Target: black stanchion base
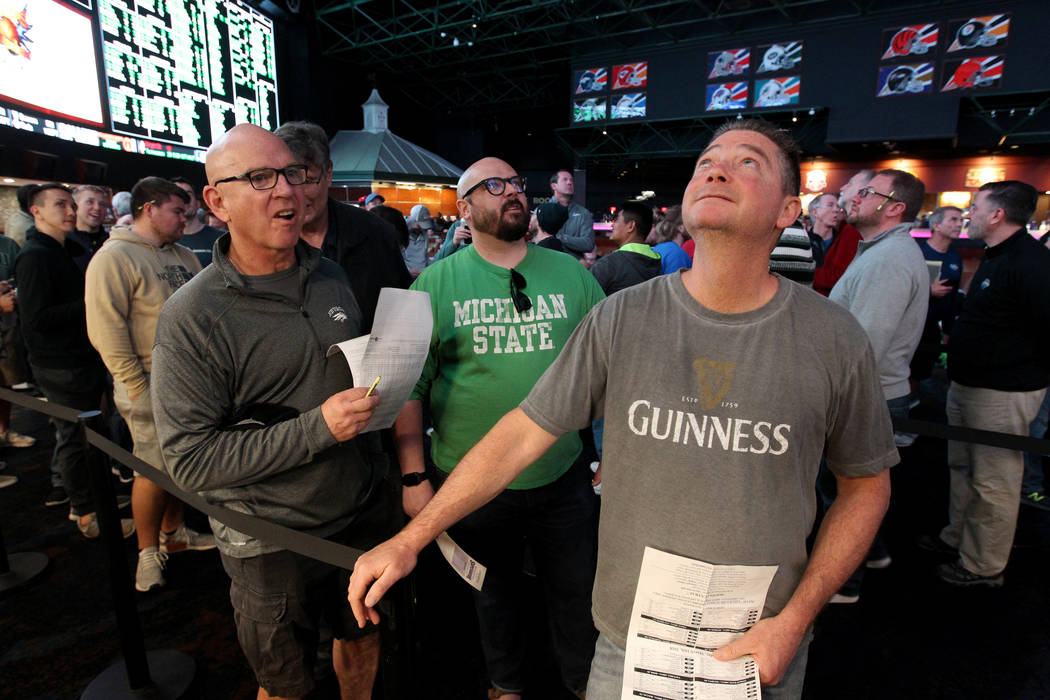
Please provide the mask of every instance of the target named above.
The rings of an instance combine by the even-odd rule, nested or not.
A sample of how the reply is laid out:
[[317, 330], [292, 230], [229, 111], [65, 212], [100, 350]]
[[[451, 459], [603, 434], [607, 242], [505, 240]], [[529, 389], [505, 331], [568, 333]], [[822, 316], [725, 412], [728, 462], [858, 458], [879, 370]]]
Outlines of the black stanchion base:
[[0, 574], [0, 594], [28, 583], [40, 575], [48, 567], [49, 559], [45, 554], [33, 552], [19, 553], [7, 555], [10, 569], [7, 573]]
[[192, 682], [196, 672], [196, 664], [190, 656], [176, 650], [166, 649], [150, 651], [146, 654], [153, 685], [144, 689], [134, 690], [129, 689], [124, 660], [119, 661], [105, 670], [92, 681], [82, 695], [80, 700], [114, 700], [150, 698], [161, 700], [176, 700], [184, 695]]

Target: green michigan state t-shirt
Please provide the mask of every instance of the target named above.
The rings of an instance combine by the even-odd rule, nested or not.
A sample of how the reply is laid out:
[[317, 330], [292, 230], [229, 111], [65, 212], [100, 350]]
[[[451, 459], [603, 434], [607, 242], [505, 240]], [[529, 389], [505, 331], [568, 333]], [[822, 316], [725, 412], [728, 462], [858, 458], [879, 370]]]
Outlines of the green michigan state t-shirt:
[[[532, 308], [519, 314], [511, 301], [510, 270], [489, 263], [471, 246], [427, 268], [410, 288], [430, 293], [434, 324], [429, 356], [412, 398], [428, 400], [434, 425], [431, 454], [436, 466], [448, 473], [502, 416], [517, 406], [556, 357], [580, 321], [605, 295], [591, 274], [570, 255], [530, 245], [524, 259], [514, 268], [527, 282], [522, 292], [531, 300]], [[530, 489], [550, 483], [567, 471], [582, 449], [577, 432], [564, 434], [547, 453], [511, 482], [510, 489]]]

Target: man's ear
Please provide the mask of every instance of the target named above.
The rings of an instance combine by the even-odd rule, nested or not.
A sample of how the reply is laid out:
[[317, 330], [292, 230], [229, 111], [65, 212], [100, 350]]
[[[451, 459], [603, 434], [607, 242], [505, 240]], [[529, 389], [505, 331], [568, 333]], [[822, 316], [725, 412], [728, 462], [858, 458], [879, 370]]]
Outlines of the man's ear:
[[223, 199], [221, 194], [215, 186], [211, 185], [207, 185], [204, 189], [202, 194], [204, 202], [209, 210], [222, 221], [229, 223], [230, 218], [225, 208]]
[[776, 223], [776, 229], [783, 229], [792, 225], [798, 218], [801, 213], [802, 208], [800, 198], [796, 196], [785, 197], [779, 216]]
[[465, 220], [469, 225], [470, 221], [470, 211], [469, 202], [463, 199], [457, 199], [456, 203], [457, 209], [460, 219]]

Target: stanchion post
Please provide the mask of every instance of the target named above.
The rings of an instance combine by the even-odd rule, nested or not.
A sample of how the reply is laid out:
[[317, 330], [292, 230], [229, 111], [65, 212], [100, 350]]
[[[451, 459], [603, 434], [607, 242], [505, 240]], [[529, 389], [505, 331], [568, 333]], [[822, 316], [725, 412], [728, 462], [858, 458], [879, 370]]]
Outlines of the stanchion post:
[[153, 684], [145, 650], [143, 633], [136, 606], [131, 575], [128, 566], [116, 496], [109, 469], [102, 453], [89, 444], [86, 431], [89, 427], [98, 431], [101, 426], [101, 411], [95, 410], [79, 414], [78, 419], [80, 438], [84, 447], [90, 481], [101, 535], [100, 539], [106, 551], [109, 569], [111, 590], [123, 657], [127, 671], [127, 679], [130, 690], [143, 689]]

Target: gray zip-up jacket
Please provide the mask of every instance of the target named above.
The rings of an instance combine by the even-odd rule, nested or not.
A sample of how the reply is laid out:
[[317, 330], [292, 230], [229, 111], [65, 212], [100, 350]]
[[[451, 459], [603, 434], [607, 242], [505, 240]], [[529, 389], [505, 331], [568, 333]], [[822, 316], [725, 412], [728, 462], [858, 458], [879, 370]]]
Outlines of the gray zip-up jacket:
[[866, 332], [871, 342], [885, 398], [889, 400], [907, 395], [909, 391], [909, 364], [920, 340], [927, 313], [930, 281], [925, 260], [919, 247], [910, 234], [913, 223], [909, 222], [891, 228], [868, 241], [860, 240], [855, 258], [832, 289], [828, 298], [849, 310]]
[[[346, 527], [380, 484], [385, 466], [376, 432], [338, 444], [323, 419], [320, 406], [329, 396], [349, 386], [348, 372], [341, 354], [327, 360], [324, 354], [331, 345], [359, 335], [360, 312], [342, 269], [300, 241], [296, 248], [301, 303], [251, 289], [228, 259], [229, 234], [215, 243], [213, 264], [173, 294], [160, 312], [153, 355], [152, 401], [167, 471], [181, 488], [201, 493], [209, 502], [318, 536], [329, 536]], [[221, 552], [229, 556], [248, 557], [280, 549], [211, 520]]]

